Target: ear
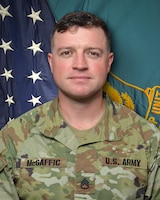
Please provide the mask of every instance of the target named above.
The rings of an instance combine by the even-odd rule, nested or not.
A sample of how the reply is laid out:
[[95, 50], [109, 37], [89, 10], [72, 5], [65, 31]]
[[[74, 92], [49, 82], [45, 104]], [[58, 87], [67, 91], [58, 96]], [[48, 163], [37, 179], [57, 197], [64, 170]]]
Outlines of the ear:
[[108, 60], [107, 71], [109, 73], [111, 68], [112, 62], [113, 64], [114, 56], [113, 52], [110, 52], [108, 56]]
[[52, 53], [48, 53], [48, 60], [50, 67], [52, 74], [53, 72], [53, 61], [52, 57], [53, 59]]

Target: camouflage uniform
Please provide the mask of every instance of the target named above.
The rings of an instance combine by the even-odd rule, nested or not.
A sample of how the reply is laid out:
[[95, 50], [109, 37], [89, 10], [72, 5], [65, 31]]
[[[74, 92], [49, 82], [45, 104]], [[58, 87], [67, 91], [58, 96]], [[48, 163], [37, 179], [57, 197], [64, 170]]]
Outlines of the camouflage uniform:
[[142, 118], [138, 116], [132, 111], [121, 105], [113, 103], [106, 97], [106, 107], [104, 116], [96, 126], [89, 130], [83, 131], [76, 130], [65, 122], [58, 109], [58, 98], [54, 101], [48, 102], [26, 113], [10, 123], [1, 131], [0, 148], [0, 199], [7, 200], [69, 200], [140, 200], [145, 199], [160, 200], [160, 173], [158, 169], [160, 161], [159, 142], [160, 134], [159, 130]]

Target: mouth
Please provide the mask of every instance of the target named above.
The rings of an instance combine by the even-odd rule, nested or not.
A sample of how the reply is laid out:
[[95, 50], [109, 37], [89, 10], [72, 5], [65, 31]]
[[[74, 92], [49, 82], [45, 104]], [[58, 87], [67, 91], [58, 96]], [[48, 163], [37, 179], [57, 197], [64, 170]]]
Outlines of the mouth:
[[68, 78], [72, 83], [79, 84], [84, 84], [88, 83], [89, 80], [91, 80], [91, 77], [85, 76], [73, 76]]
[[85, 79], [83, 80], [87, 79], [91, 79], [91, 77], [85, 76], [72, 76], [67, 79], [70, 79], [81, 80]]

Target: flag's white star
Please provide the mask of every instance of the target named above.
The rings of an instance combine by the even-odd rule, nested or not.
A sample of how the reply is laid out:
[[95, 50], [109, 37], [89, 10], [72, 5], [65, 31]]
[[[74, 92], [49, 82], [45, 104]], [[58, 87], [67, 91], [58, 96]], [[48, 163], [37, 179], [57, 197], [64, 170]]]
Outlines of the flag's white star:
[[34, 107], [36, 104], [42, 104], [39, 99], [41, 98], [41, 96], [37, 97], [35, 97], [32, 95], [31, 94], [32, 98], [29, 100], [27, 101], [30, 102], [33, 104]]
[[44, 21], [40, 18], [39, 14], [40, 16], [41, 11], [37, 11], [36, 13], [32, 7], [31, 10], [32, 14], [28, 15], [27, 16], [31, 18], [32, 18], [34, 24], [35, 24], [37, 20], [42, 21]]
[[10, 46], [10, 45], [12, 41], [6, 42], [2, 39], [1, 38], [2, 44], [1, 43], [0, 48], [3, 48], [5, 55], [7, 50], [12, 50], [13, 52], [13, 50]]
[[8, 103], [8, 106], [10, 106], [10, 105], [15, 103], [13, 100], [13, 96], [9, 96], [7, 93], [7, 99], [4, 101]]
[[37, 79], [38, 80], [42, 80], [42, 78], [40, 76], [41, 72], [35, 73], [32, 69], [32, 75], [31, 75], [27, 77], [33, 79], [33, 83], [35, 83]]
[[9, 123], [15, 119], [10, 117], [9, 118], [9, 119], [7, 123]]
[[40, 48], [41, 43], [37, 43], [37, 45], [32, 39], [32, 46], [31, 46], [26, 49], [29, 49], [33, 51], [33, 55], [34, 55], [38, 52], [36, 51], [43, 52]]
[[9, 78], [14, 78], [11, 73], [12, 73], [12, 70], [7, 71], [5, 67], [4, 70], [5, 72], [2, 74], [0, 76], [4, 76], [6, 79], [7, 82]]
[[5, 7], [5, 9], [0, 3], [0, 14], [2, 17], [2, 21], [4, 21], [4, 18], [7, 16], [13, 17], [12, 16], [8, 11], [8, 10], [10, 6]]

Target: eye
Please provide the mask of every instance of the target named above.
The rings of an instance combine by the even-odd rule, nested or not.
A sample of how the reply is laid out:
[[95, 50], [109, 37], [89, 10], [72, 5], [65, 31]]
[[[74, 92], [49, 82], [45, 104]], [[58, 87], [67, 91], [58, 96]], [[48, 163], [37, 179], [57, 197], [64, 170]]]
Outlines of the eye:
[[71, 54], [71, 52], [69, 51], [65, 51], [61, 52], [62, 57], [63, 56], [67, 56]]
[[72, 56], [73, 52], [70, 50], [63, 50], [61, 51], [60, 51], [59, 55], [65, 58]]
[[93, 56], [98, 57], [99, 57], [99, 53], [97, 52], [93, 52], [95, 51], [89, 53]]
[[88, 50], [87, 53], [88, 56], [92, 58], [97, 58], [101, 56], [101, 52], [97, 50]]

